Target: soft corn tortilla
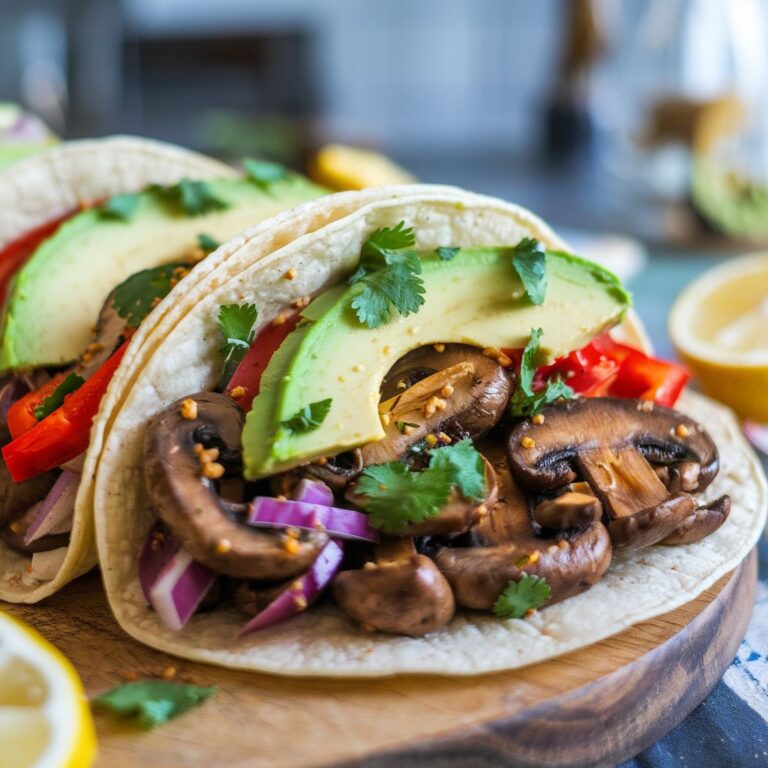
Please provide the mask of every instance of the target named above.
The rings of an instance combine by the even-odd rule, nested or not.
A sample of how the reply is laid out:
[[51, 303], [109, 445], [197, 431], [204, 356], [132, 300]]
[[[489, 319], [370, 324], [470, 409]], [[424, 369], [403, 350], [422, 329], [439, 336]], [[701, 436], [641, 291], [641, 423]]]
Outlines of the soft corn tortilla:
[[[337, 211], [355, 208], [315, 232], [295, 220], [265, 224], [259, 232], [241, 237], [224, 265], [187, 290], [184, 300], [167, 300], [174, 308], [146, 335], [133, 365], [109, 392], [111, 420], [100, 422], [102, 447], [94, 489], [98, 548], [110, 605], [121, 626], [137, 640], [177, 656], [237, 668], [292, 676], [375, 677], [407, 673], [473, 675], [531, 664], [592, 643], [691, 600], [739, 563], [756, 543], [765, 522], [766, 488], [761, 469], [728, 410], [691, 393], [680, 404], [707, 428], [721, 449], [722, 471], [705, 495], [708, 500], [728, 492], [734, 508], [725, 526], [704, 541], [683, 547], [655, 547], [631, 554], [617, 555], [607, 575], [590, 591], [541, 611], [531, 619], [501, 621], [489, 615], [460, 611], [448, 627], [421, 639], [364, 633], [327, 601], [290, 621], [239, 640], [235, 637], [246, 619], [235, 610], [221, 608], [194, 616], [180, 633], [166, 629], [146, 603], [138, 579], [138, 552], [153, 522], [142, 480], [143, 434], [151, 418], [179, 397], [214, 386], [220, 366], [216, 317], [219, 305], [249, 300], [259, 307], [258, 331], [294, 298], [315, 293], [339, 281], [355, 266], [363, 240], [375, 229], [405, 221], [416, 229], [418, 249], [430, 249], [447, 243], [467, 247], [516, 242], [524, 236], [536, 237], [553, 249], [564, 246], [549, 228], [525, 210], [496, 200], [449, 189], [422, 187], [380, 189], [374, 202], [368, 193], [344, 193]], [[304, 222], [323, 207], [320, 202], [304, 205]], [[270, 252], [259, 239], [286, 244]], [[297, 270], [294, 281], [281, 279], [288, 268]]]

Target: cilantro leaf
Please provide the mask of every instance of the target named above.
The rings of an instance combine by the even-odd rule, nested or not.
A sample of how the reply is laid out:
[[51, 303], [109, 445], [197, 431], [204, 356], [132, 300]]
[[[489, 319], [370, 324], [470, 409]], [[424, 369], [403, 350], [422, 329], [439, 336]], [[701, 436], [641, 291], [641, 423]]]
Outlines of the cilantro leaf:
[[439, 259], [443, 261], [449, 261], [453, 259], [459, 253], [460, 249], [459, 247], [439, 247], [436, 249], [436, 253]]
[[139, 198], [137, 194], [119, 194], [112, 197], [105, 203], [97, 209], [100, 217], [106, 219], [112, 220], [127, 221], [131, 219], [137, 208], [139, 203]]
[[209, 213], [213, 211], [227, 209], [230, 205], [215, 193], [207, 182], [184, 179], [174, 185], [170, 186], [152, 185], [149, 189], [157, 195], [167, 205], [182, 214], [190, 216], [197, 216]]
[[220, 247], [221, 243], [207, 233], [201, 233], [197, 235], [198, 243], [201, 249], [207, 254], [209, 254]]
[[220, 306], [218, 316], [218, 327], [224, 339], [224, 343], [219, 349], [220, 353], [224, 356], [224, 360], [221, 377], [221, 388], [225, 388], [239, 364], [245, 356], [254, 340], [255, 336], [253, 328], [258, 316], [258, 308], [253, 304], [240, 304]]
[[140, 727], [151, 728], [164, 723], [198, 705], [217, 692], [217, 687], [203, 687], [158, 680], [147, 680], [121, 684], [93, 700], [94, 706], [134, 720]]
[[377, 256], [384, 257], [388, 254], [414, 246], [416, 241], [413, 228], [405, 226], [405, 221], [400, 221], [394, 228], [383, 227], [375, 231], [362, 246], [361, 253], [361, 259], [366, 260]]
[[57, 409], [63, 404], [65, 397], [78, 389], [84, 384], [85, 379], [73, 371], [68, 374], [58, 385], [50, 395], [43, 399], [42, 403], [34, 408], [34, 415], [38, 422]]
[[514, 618], [521, 618], [530, 610], [537, 609], [551, 597], [551, 589], [546, 580], [540, 577], [524, 573], [519, 581], [512, 580], [501, 593], [493, 606], [493, 610], [496, 616], [503, 619]]
[[530, 300], [535, 306], [544, 303], [547, 285], [546, 258], [546, 250], [540, 242], [532, 238], [523, 238], [513, 249], [512, 259], [513, 265], [519, 276]]
[[246, 173], [250, 180], [254, 182], [259, 188], [266, 192], [270, 189], [271, 185], [276, 182], [281, 181], [289, 177], [290, 173], [285, 167], [277, 163], [250, 158], [243, 159], [243, 166]]
[[405, 433], [406, 428], [411, 427], [409, 428], [416, 429], [419, 425], [415, 423], [408, 422], [397, 420], [395, 423], [398, 430], [401, 434]]
[[550, 404], [562, 399], [569, 399], [575, 397], [575, 392], [558, 376], [547, 381], [545, 386], [540, 392], [534, 392], [532, 384], [536, 370], [535, 362], [539, 349], [539, 344], [543, 329], [531, 329], [531, 337], [523, 352], [517, 382], [517, 386], [510, 400], [509, 408], [511, 416], [517, 418], [529, 417], [535, 414], [545, 405]]
[[281, 423], [281, 427], [292, 432], [297, 432], [301, 433], [314, 430], [321, 425], [329, 413], [332, 403], [332, 399], [328, 398], [323, 400], [314, 402], [300, 409], [295, 415]]
[[466, 439], [454, 445], [437, 448], [432, 451], [428, 468], [420, 472], [413, 472], [405, 465], [396, 461], [368, 467], [357, 481], [356, 492], [365, 497], [363, 506], [373, 527], [388, 533], [396, 534], [401, 532], [410, 524], [422, 522], [435, 515], [442, 509], [455, 488], [468, 498], [479, 500], [485, 496], [484, 463], [482, 457], [472, 445], [470, 440]]
[[127, 279], [114, 290], [112, 296], [112, 306], [120, 317], [126, 320], [126, 325], [136, 329], [157, 304], [163, 298], [169, 293], [178, 280], [186, 274], [187, 266], [182, 263], [174, 263], [140, 271]]

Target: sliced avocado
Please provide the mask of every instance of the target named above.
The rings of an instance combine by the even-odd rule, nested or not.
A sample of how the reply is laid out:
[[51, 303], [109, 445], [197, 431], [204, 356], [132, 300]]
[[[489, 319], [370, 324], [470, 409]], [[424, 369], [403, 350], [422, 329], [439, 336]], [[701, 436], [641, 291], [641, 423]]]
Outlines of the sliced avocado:
[[[513, 266], [509, 249], [462, 249], [454, 259], [444, 262], [432, 254], [422, 256], [425, 303], [416, 314], [405, 317], [397, 316], [385, 325], [371, 330], [358, 321], [350, 304], [364, 288], [361, 284], [346, 287], [329, 307], [321, 295], [303, 314], [314, 323], [287, 337], [283, 345], [290, 345], [271, 379], [277, 386], [254, 400], [254, 410], [247, 416], [243, 439], [246, 478], [258, 478], [380, 439], [385, 435], [378, 414], [379, 390], [384, 375], [397, 360], [412, 349], [432, 343], [463, 343], [480, 347], [521, 348], [528, 342], [532, 328], [542, 328], [542, 363], [584, 346], [589, 340], [618, 321], [630, 304], [630, 298], [615, 276], [600, 266], [568, 254], [547, 253], [548, 287], [544, 304], [532, 305]], [[310, 403], [332, 398], [331, 409], [320, 428], [294, 433], [281, 425]], [[317, 304], [326, 310], [318, 313]]]
[[247, 178], [209, 181], [207, 186], [213, 194], [227, 204], [226, 208], [195, 216], [187, 215], [167, 204], [159, 194], [148, 190], [140, 194], [128, 220], [105, 217], [97, 208], [81, 212], [65, 223], [37, 249], [12, 282], [0, 325], [0, 371], [66, 363], [78, 357], [90, 340], [91, 329], [104, 299], [112, 289], [134, 273], [166, 263], [184, 260], [198, 243], [197, 236], [203, 232], [222, 243], [250, 226], [302, 202], [321, 196], [326, 191], [298, 176], [290, 176], [264, 190]]

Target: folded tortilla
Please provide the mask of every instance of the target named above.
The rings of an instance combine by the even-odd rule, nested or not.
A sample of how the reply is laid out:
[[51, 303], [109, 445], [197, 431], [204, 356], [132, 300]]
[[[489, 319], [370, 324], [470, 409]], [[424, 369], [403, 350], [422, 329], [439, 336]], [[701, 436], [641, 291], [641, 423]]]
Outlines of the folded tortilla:
[[[726, 409], [692, 393], [683, 398], [678, 407], [700, 421], [718, 444], [722, 460], [721, 473], [702, 496], [708, 500], [729, 493], [733, 503], [730, 519], [716, 532], [697, 544], [671, 547], [658, 546], [626, 554], [616, 553], [608, 573], [589, 591], [546, 608], [527, 620], [506, 620], [461, 610], [447, 627], [421, 638], [366, 634], [327, 601], [296, 618], [236, 640], [245, 619], [236, 610], [222, 607], [195, 615], [180, 632], [168, 630], [145, 601], [138, 579], [138, 553], [154, 520], [143, 485], [143, 436], [152, 418], [181, 396], [215, 387], [220, 365], [216, 316], [220, 305], [253, 301], [259, 309], [256, 333], [294, 299], [314, 294], [342, 280], [356, 265], [362, 244], [374, 230], [404, 221], [415, 230], [418, 250], [428, 250], [447, 244], [464, 247], [497, 246], [532, 236], [554, 250], [566, 247], [544, 223], [516, 205], [454, 189], [415, 185], [355, 193], [344, 193], [306, 204], [293, 215], [266, 222], [225, 246], [194, 286], [188, 284], [184, 297], [167, 297], [169, 310], [151, 330], [140, 329], [141, 344], [108, 393], [109, 418], [100, 418], [93, 436], [101, 451], [90, 456], [89, 472], [97, 473], [93, 488], [98, 548], [109, 601], [119, 624], [137, 640], [176, 656], [237, 668], [291, 676], [374, 677], [406, 673], [470, 675], [520, 667], [590, 644], [690, 601], [741, 562], [757, 541], [765, 523], [766, 483], [758, 461], [743, 439], [735, 419]], [[625, 336], [642, 346], [643, 332], [631, 319]], [[293, 281], [281, 279], [289, 265], [297, 271]], [[308, 223], [326, 218], [318, 229]]]

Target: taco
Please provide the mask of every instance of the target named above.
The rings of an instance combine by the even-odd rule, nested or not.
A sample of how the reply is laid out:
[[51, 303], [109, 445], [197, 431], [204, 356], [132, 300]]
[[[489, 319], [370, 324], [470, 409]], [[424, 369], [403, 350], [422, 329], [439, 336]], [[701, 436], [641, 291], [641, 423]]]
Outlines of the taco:
[[629, 296], [612, 273], [572, 254], [544, 223], [516, 205], [458, 190], [409, 185], [371, 193], [343, 193], [305, 205], [304, 216], [331, 206], [348, 212], [303, 235], [277, 221], [265, 224], [273, 240], [244, 239], [228, 256], [225, 276], [213, 272], [172, 303], [175, 314], [157, 322], [132, 366], [109, 391], [111, 421], [98, 423], [93, 439], [101, 441], [94, 490], [98, 549], [110, 606], [122, 627], [137, 640], [180, 657], [281, 675], [378, 676], [404, 673], [475, 674], [522, 666], [589, 644], [689, 601], [737, 565], [753, 547], [764, 525], [766, 489], [761, 469], [726, 409], [683, 389], [688, 377], [677, 365], [655, 359], [637, 345], [643, 334], [630, 331], [636, 346], [618, 341], [615, 332], [628, 318]]
[[89, 448], [89, 432], [109, 382], [162, 312], [151, 312], [176, 283], [192, 282], [209, 271], [207, 255], [246, 227], [325, 193], [323, 189], [273, 164], [247, 160], [244, 175], [203, 156], [169, 145], [128, 136], [67, 143], [46, 153], [12, 165], [0, 174], [0, 373], [4, 377], [0, 391], [3, 460], [0, 464], [0, 600], [36, 602], [93, 566], [97, 562], [88, 489], [93, 477], [84, 471]]

